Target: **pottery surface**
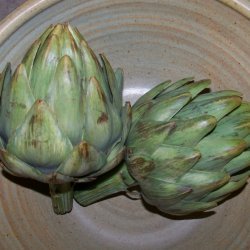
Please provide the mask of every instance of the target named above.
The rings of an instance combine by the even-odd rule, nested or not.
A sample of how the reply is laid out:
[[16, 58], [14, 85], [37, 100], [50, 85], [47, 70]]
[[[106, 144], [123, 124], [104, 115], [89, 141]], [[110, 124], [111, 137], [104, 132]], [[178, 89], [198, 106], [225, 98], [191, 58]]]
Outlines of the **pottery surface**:
[[[238, 6], [237, 11], [221, 2], [236, 2], [242, 1], [234, 1], [160, 0], [156, 1], [150, 0], [95, 0], [91, 1], [83, 0], [35, 0], [27, 2], [0, 23], [0, 70], [10, 61], [14, 70], [20, 61], [28, 47], [47, 26], [60, 22], [68, 22], [77, 27], [97, 54], [104, 52], [114, 67], [122, 67], [125, 73], [124, 100], [135, 100], [153, 86], [167, 79], [175, 80], [189, 76], [194, 76], [198, 79], [211, 78], [213, 90], [234, 89], [242, 92], [246, 100], [250, 100], [250, 22], [248, 18], [247, 1], [243, 1], [243, 12]], [[139, 201], [134, 201], [125, 196], [118, 196], [84, 208], [75, 203], [72, 213], [62, 216], [55, 215], [52, 210], [47, 186], [30, 180], [16, 178], [4, 173], [0, 173], [0, 250], [43, 249], [60, 250], [73, 249], [110, 249], [164, 250], [168, 249], [183, 250], [232, 250], [236, 249], [245, 250], [250, 249], [250, 222], [249, 218], [250, 204], [250, 185], [246, 186], [240, 194], [228, 200], [210, 212], [180, 219], [161, 214]]]

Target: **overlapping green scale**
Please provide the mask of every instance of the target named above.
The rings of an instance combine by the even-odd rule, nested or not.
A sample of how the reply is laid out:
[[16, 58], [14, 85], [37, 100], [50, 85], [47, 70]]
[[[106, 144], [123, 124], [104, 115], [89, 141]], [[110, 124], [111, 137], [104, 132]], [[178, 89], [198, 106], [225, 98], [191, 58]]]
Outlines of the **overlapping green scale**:
[[[141, 127], [146, 126], [146, 122], [151, 123], [158, 118], [156, 108], [162, 101], [166, 103], [170, 99], [188, 93], [192, 96], [188, 103], [172, 116], [170, 120], [166, 119], [166, 125], [170, 122], [176, 124], [164, 141], [165, 148], [160, 145], [155, 144], [151, 147], [154, 131], [144, 139], [144, 145], [140, 143], [141, 150], [155, 156], [150, 165], [154, 165], [154, 169], [148, 169], [149, 173], [142, 172], [146, 180], [138, 182], [145, 200], [165, 212], [176, 215], [180, 215], [207, 210], [216, 206], [217, 202], [225, 198], [234, 191], [239, 189], [246, 183], [248, 174], [250, 173], [246, 172], [250, 164], [250, 156], [247, 150], [249, 146], [246, 139], [250, 135], [249, 124], [250, 120], [248, 103], [242, 103], [241, 93], [234, 91], [224, 91], [199, 94], [208, 87], [209, 80], [203, 80], [198, 82], [185, 82], [179, 81], [177, 86], [171, 85], [172, 91], [167, 88], [163, 92], [150, 100], [152, 106], [141, 116], [142, 122], [140, 121], [133, 125], [132, 133]], [[167, 189], [174, 184], [182, 187], [190, 188], [191, 192], [179, 199], [178, 194], [182, 196], [182, 191], [176, 193], [172, 200], [166, 198], [171, 192]], [[135, 154], [131, 165], [131, 157], [127, 158], [127, 162], [129, 171], [136, 180], [140, 174], [139, 167], [136, 172], [132, 170], [137, 167], [134, 163], [137, 159]], [[187, 148], [198, 152], [194, 162], [190, 161], [190, 156], [180, 153]], [[136, 140], [132, 143], [128, 140], [128, 146], [134, 148], [136, 144]], [[175, 153], [173, 158], [173, 151], [177, 146], [179, 151]], [[237, 173], [246, 171], [244, 175], [240, 174], [236, 180]], [[140, 106], [145, 104], [139, 100]], [[140, 157], [140, 161], [143, 162], [143, 157]], [[147, 117], [144, 122], [144, 115]], [[150, 92], [146, 94], [150, 97]], [[155, 112], [150, 113], [151, 109]], [[130, 133], [129, 137], [134, 136]], [[147, 153], [144, 158], [147, 159]]]
[[15, 131], [18, 126], [20, 126], [23, 121], [25, 116], [33, 104], [35, 100], [30, 87], [29, 82], [25, 68], [23, 64], [20, 64], [17, 68], [14, 74], [12, 79], [9, 83], [4, 85], [1, 101], [0, 120], [0, 124], [2, 133], [4, 138], [9, 138], [14, 131]]
[[[31, 46], [12, 76], [9, 63], [0, 75], [0, 146], [1, 150], [0, 157], [4, 165], [4, 169], [10, 173], [20, 176], [32, 178], [50, 184], [52, 199], [56, 213], [62, 213], [69, 212], [72, 207], [72, 196], [68, 193], [64, 195], [65, 200], [71, 197], [71, 202], [59, 202], [62, 192], [73, 186], [69, 182], [84, 181], [89, 181], [110, 170], [117, 166], [123, 160], [125, 148], [124, 144], [131, 125], [131, 107], [127, 104], [123, 107], [122, 97], [123, 81], [123, 73], [121, 69], [113, 70], [105, 55], [101, 55], [102, 65], [78, 30], [68, 24], [51, 25]], [[55, 194], [56, 190], [60, 190], [60, 194]], [[66, 204], [64, 208], [60, 206]]]
[[[64, 133], [69, 138], [73, 145], [80, 143], [82, 136], [82, 131], [84, 120], [84, 104], [83, 92], [80, 80], [77, 75], [77, 71], [74, 62], [67, 54], [59, 60], [53, 81], [48, 90], [45, 100], [56, 115], [57, 120], [60, 128]], [[71, 125], [74, 124], [74, 126]]]
[[[215, 207], [232, 193], [244, 187], [250, 174], [249, 168], [250, 164], [250, 104], [242, 101], [242, 94], [236, 91], [229, 90], [214, 92], [208, 92], [210, 80], [195, 81], [191, 78], [186, 78], [174, 83], [165, 82], [158, 85], [137, 100], [132, 110], [132, 125], [127, 142], [127, 153], [126, 160], [128, 172], [133, 180], [127, 184], [127, 190], [137, 185], [142, 198], [148, 203], [156, 207], [162, 212], [179, 216], [211, 209]], [[124, 165], [121, 170], [107, 176], [100, 181], [92, 184], [85, 190], [77, 190], [75, 194], [76, 201], [85, 206], [113, 193], [124, 192], [124, 181], [117, 177], [124, 171]], [[105, 194], [105, 183], [108, 183], [109, 191]]]
[[66, 155], [72, 150], [72, 145], [68, 137], [62, 132], [58, 126], [55, 115], [51, 111], [49, 107], [45, 102], [41, 100], [37, 100], [27, 114], [23, 122], [15, 131], [11, 136], [8, 141], [7, 148], [6, 146], [7, 151], [21, 159], [22, 161], [26, 162], [31, 165], [40, 168], [46, 172], [46, 168], [52, 168], [54, 171], [58, 165], [64, 160]]

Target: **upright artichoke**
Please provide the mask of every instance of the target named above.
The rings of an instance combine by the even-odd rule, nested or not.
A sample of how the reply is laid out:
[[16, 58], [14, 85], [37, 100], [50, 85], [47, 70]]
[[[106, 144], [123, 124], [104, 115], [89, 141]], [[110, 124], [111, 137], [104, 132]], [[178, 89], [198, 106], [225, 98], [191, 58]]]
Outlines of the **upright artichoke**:
[[245, 185], [249, 176], [250, 156], [250, 103], [242, 102], [242, 97], [239, 92], [230, 90], [199, 94], [211, 84], [209, 80], [194, 82], [192, 78], [187, 78], [174, 83], [164, 82], [142, 96], [134, 105], [132, 109], [132, 127], [127, 140], [128, 151], [126, 159], [127, 167], [125, 163], [118, 169], [92, 184], [85, 190], [79, 190], [75, 192], [75, 197], [78, 202], [85, 206], [111, 194], [126, 190], [138, 184], [141, 195], [146, 202], [156, 207], [163, 212], [174, 215], [183, 215], [195, 212], [204, 211], [214, 207], [232, 193]]
[[51, 25], [32, 45], [17, 68], [12, 77], [9, 63], [1, 74], [0, 85], [1, 92], [0, 113], [0, 156], [4, 170], [16, 176], [32, 178], [36, 180], [50, 184], [50, 188], [54, 210], [59, 215], [70, 211], [72, 207], [72, 183], [76, 181], [90, 181], [116, 166], [124, 158], [124, 143], [130, 124], [130, 107], [129, 103], [122, 107], [123, 74], [121, 69], [117, 69], [115, 73], [105, 56], [101, 54], [102, 67], [95, 55], [77, 29], [67, 24]]

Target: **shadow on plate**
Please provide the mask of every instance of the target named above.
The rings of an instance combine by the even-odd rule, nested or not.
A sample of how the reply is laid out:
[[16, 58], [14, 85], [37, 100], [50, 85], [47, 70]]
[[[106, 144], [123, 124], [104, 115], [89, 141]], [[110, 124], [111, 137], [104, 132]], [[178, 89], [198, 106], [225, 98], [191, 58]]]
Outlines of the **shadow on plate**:
[[46, 196], [50, 196], [49, 191], [49, 185], [44, 183], [39, 182], [31, 179], [19, 177], [14, 176], [6, 172], [7, 171], [2, 170], [2, 175], [7, 179], [13, 183], [15, 183], [15, 184], [32, 190]]
[[[32, 190], [36, 192], [46, 196], [50, 196], [49, 191], [49, 185], [44, 183], [39, 182], [31, 179], [26, 178], [16, 177], [2, 170], [2, 175], [10, 181], [15, 184]], [[211, 216], [215, 214], [217, 212], [213, 211], [210, 211], [194, 213], [189, 215], [179, 216], [170, 215], [160, 211], [155, 207], [146, 203], [143, 199], [140, 199], [142, 205], [142, 209], [144, 208], [150, 212], [172, 220], [184, 220], [203, 219]], [[224, 200], [218, 203], [218, 206], [222, 205], [225, 202], [231, 199], [240, 194], [245, 187], [246, 185], [237, 191], [233, 193]], [[122, 195], [124, 195], [131, 199], [131, 197], [127, 195], [126, 196], [126, 192], [119, 192], [121, 193], [114, 194], [107, 197], [98, 201], [99, 202], [116, 197]], [[84, 183], [75, 186], [75, 190], [80, 190], [85, 187], [86, 188], [88, 184]]]

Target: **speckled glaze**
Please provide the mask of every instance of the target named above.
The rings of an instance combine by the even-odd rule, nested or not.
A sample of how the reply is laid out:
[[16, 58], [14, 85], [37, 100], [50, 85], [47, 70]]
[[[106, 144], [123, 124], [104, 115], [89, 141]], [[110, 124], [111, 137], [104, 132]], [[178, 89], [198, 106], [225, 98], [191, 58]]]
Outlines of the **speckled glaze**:
[[[37, 0], [27, 2], [0, 23], [0, 70], [9, 61], [16, 67], [31, 42], [51, 23], [68, 22], [78, 27], [96, 53], [105, 52], [114, 67], [123, 67], [125, 72], [125, 84], [124, 99], [135, 99], [149, 88], [166, 79], [179, 79], [186, 76], [196, 76], [196, 78], [211, 78], [213, 82], [213, 89], [235, 89], [244, 93], [244, 97], [250, 101], [250, 28], [249, 13], [246, 6], [243, 11], [238, 12], [217, 1], [177, 0], [141, 0], [137, 1], [129, 0], [80, 0]], [[183, 250], [250, 250], [250, 222], [249, 218], [250, 204], [250, 184], [239, 195], [225, 202], [211, 212], [181, 219], [163, 215], [139, 201], [132, 201], [124, 196], [112, 198], [86, 208], [81, 207], [75, 203], [72, 213], [64, 216], [56, 216], [52, 211], [47, 189], [45, 185], [29, 180], [15, 178], [2, 172], [0, 179], [0, 250], [49, 249], [53, 250], [108, 249], [164, 250], [168, 249]], [[221, 1], [233, 3], [249, 1]]]

